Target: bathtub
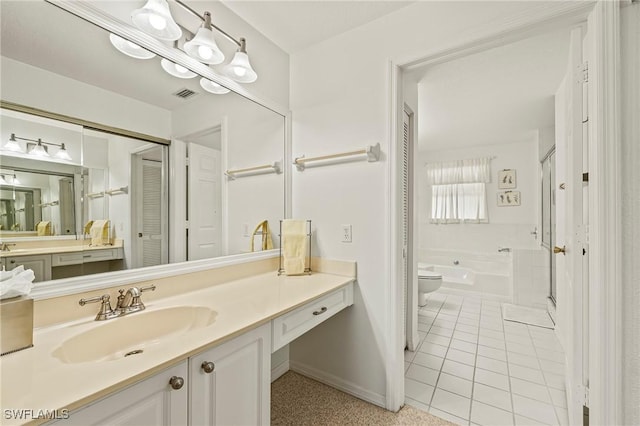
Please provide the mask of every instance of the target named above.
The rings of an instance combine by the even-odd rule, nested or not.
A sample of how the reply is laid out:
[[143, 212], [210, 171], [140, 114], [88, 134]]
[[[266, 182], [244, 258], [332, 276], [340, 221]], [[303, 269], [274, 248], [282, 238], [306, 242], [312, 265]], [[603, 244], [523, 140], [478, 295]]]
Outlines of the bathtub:
[[513, 293], [512, 262], [511, 253], [481, 253], [452, 250], [442, 250], [431, 249], [421, 251], [419, 267], [424, 268], [443, 275], [442, 288], [478, 292], [511, 298]]

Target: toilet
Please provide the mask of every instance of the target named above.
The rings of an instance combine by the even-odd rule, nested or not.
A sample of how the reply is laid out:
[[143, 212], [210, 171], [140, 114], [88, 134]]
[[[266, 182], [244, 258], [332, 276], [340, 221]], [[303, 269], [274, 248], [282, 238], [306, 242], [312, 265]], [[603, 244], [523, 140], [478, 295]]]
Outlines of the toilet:
[[428, 294], [440, 288], [442, 284], [442, 274], [434, 272], [434, 271], [427, 269], [427, 266], [423, 264], [418, 264], [418, 302], [419, 306], [425, 306], [427, 302], [427, 298]]

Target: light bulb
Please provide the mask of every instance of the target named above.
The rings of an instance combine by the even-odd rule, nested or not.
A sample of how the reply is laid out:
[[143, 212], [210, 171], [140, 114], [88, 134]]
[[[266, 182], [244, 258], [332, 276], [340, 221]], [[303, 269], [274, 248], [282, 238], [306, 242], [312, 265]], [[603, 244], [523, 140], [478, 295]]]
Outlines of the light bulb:
[[213, 51], [210, 47], [202, 45], [198, 47], [198, 53], [201, 58], [206, 59], [210, 59], [213, 55]]
[[156, 15], [150, 15], [148, 19], [149, 19], [149, 24], [155, 29], [160, 31], [164, 30], [167, 26], [167, 20], [160, 16]]
[[247, 70], [245, 68], [241, 67], [233, 67], [233, 71], [238, 77], [242, 77], [246, 75]]
[[171, 75], [175, 77], [187, 79], [196, 77], [196, 73], [189, 70], [183, 66], [174, 63], [166, 59], [161, 59], [161, 65], [164, 70]]

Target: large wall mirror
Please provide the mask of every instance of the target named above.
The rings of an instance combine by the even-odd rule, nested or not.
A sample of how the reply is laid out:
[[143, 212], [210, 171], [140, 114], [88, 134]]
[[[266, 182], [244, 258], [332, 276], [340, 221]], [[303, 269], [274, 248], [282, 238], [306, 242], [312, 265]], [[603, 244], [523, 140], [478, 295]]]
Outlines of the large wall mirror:
[[[35, 270], [37, 285], [54, 285], [60, 279], [259, 251], [267, 247], [257, 225], [266, 220], [271, 225], [273, 248], [278, 248], [277, 224], [285, 215], [285, 181], [281, 166], [285, 156], [285, 116], [223, 87], [201, 84], [199, 75], [179, 79], [163, 71], [160, 57], [142, 60], [129, 57], [115, 49], [106, 30], [45, 1], [1, 1], [2, 102], [1, 119], [0, 239], [3, 244], [2, 263], [8, 270], [22, 264]], [[108, 12], [117, 17], [141, 6], [142, 1], [96, 2], [118, 10]], [[86, 117], [82, 114], [84, 101], [91, 103]], [[114, 117], [123, 117], [117, 126], [113, 126]]]

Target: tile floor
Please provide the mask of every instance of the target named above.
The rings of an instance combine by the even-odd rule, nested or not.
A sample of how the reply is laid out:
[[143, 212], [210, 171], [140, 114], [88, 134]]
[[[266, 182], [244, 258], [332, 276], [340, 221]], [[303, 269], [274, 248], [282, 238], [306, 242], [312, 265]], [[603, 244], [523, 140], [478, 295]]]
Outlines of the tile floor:
[[419, 310], [418, 324], [420, 343], [416, 352], [405, 351], [405, 403], [460, 425], [568, 425], [568, 418], [564, 378], [564, 354], [553, 330], [502, 320], [501, 302], [476, 297], [453, 295], [437, 292], [431, 294], [426, 305]]

